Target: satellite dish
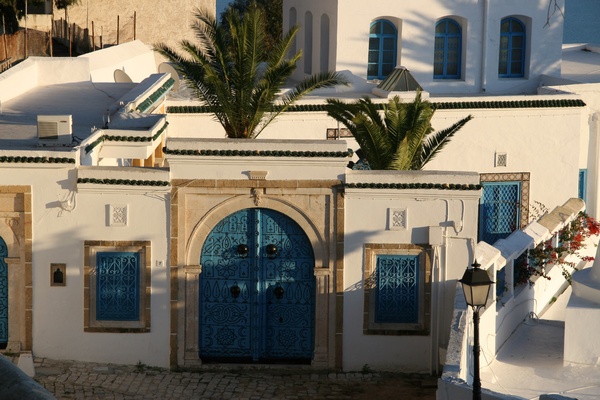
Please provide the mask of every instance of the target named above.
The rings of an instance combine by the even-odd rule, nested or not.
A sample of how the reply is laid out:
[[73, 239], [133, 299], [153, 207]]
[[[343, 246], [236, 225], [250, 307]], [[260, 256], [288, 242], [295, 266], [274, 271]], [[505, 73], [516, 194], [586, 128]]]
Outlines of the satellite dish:
[[180, 84], [180, 79], [178, 74], [174, 67], [171, 64], [164, 62], [158, 66], [158, 72], [161, 73], [170, 73], [171, 77], [172, 78], [173, 78], [175, 82], [172, 90], [176, 92], [179, 88]]
[[118, 83], [131, 83], [133, 82], [129, 75], [122, 70], [117, 68], [114, 72], [114, 81]]

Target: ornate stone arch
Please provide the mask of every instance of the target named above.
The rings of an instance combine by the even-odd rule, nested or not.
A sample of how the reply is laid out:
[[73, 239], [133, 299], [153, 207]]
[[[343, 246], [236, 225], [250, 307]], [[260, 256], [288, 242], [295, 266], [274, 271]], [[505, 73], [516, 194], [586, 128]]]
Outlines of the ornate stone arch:
[[281, 212], [296, 222], [301, 227], [308, 237], [312, 245], [315, 258], [315, 268], [326, 268], [328, 264], [328, 260], [325, 242], [323, 238], [323, 234], [319, 231], [314, 223], [306, 213], [292, 203], [278, 197], [260, 196], [260, 205], [256, 205], [256, 197], [240, 196], [236, 196], [225, 201], [216, 206], [207, 213], [196, 225], [192, 231], [186, 246], [185, 259], [185, 265], [197, 265], [199, 261], [199, 256], [205, 239], [218, 222], [227, 216], [239, 210], [250, 208], [266, 208]]
[[188, 366], [201, 364], [198, 349], [198, 308], [200, 292], [199, 285], [199, 278], [202, 268], [199, 264], [200, 256], [204, 242], [211, 231], [222, 219], [237, 211], [250, 208], [266, 208], [281, 212], [296, 222], [306, 234], [312, 245], [315, 259], [315, 335], [313, 365], [319, 367], [330, 367], [330, 360], [334, 359], [335, 346], [330, 341], [330, 323], [335, 312], [332, 293], [333, 276], [329, 264], [329, 256], [324, 235], [306, 212], [289, 201], [282, 198], [265, 195], [260, 190], [252, 191], [252, 196], [244, 195], [236, 196], [223, 201], [210, 209], [205, 215], [200, 218], [190, 233], [185, 246], [183, 272], [184, 280], [183, 284], [184, 294], [180, 299], [184, 301], [183, 363]]

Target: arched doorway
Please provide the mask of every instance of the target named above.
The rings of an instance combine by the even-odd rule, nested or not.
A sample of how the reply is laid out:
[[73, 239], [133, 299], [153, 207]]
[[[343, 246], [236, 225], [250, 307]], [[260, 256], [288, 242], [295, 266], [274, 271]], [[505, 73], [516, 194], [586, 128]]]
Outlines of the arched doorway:
[[8, 343], [8, 267], [5, 259], [8, 255], [7, 245], [0, 236], [0, 349], [5, 349]]
[[237, 211], [221, 220], [208, 235], [202, 248], [200, 262], [202, 270], [199, 281], [199, 356], [203, 361], [268, 362], [286, 361], [309, 362], [313, 359], [314, 344], [315, 302], [314, 252], [308, 237], [296, 222], [278, 211], [262, 208], [250, 208]]

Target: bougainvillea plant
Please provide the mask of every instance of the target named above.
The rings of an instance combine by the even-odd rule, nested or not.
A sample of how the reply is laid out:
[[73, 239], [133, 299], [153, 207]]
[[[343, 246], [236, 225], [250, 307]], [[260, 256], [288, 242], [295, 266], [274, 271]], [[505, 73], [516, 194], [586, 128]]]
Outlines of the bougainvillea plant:
[[581, 262], [593, 261], [594, 257], [583, 255], [582, 252], [586, 247], [586, 240], [592, 236], [600, 234], [600, 223], [583, 212], [580, 212], [576, 218], [569, 224], [559, 231], [558, 236], [558, 242], [555, 246], [552, 239], [541, 243], [535, 248], [531, 250], [527, 253], [527, 257], [521, 257], [515, 261], [515, 285], [527, 284], [533, 285], [532, 277], [539, 276], [549, 280], [552, 279], [548, 275], [548, 268], [550, 265], [559, 266], [562, 270], [562, 274], [566, 281], [571, 282], [572, 273], [578, 270], [578, 264]]

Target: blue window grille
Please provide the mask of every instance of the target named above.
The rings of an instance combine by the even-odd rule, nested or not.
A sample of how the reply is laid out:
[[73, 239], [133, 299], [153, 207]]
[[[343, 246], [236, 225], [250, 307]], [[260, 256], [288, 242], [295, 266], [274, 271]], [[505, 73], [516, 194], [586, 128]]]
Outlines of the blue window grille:
[[390, 21], [384, 20], [376, 20], [370, 25], [369, 43], [368, 64], [367, 79], [385, 79], [390, 72], [392, 72], [396, 65], [397, 49], [397, 29]]
[[461, 75], [462, 39], [462, 31], [460, 26], [456, 21], [446, 18], [439, 21], [436, 25], [435, 34], [434, 67], [434, 79], [459, 79]]
[[8, 268], [5, 259], [8, 255], [8, 252], [6, 244], [0, 236], [0, 348], [5, 348], [8, 341]]
[[515, 230], [520, 228], [521, 188], [521, 182], [485, 182], [483, 185], [483, 192], [480, 203], [479, 220], [479, 239], [493, 245], [497, 240], [507, 237]]
[[419, 284], [420, 276], [418, 255], [377, 255], [375, 281], [375, 323], [419, 323]]
[[137, 321], [140, 317], [140, 255], [136, 252], [97, 252], [96, 257], [96, 320], [125, 321]]
[[586, 201], [587, 181], [587, 169], [580, 169], [579, 172], [578, 193], [578, 197], [585, 201]]
[[499, 77], [504, 78], [511, 78], [524, 77], [525, 71], [526, 37], [526, 30], [524, 24], [519, 20], [513, 17], [502, 19], [501, 26], [499, 53]]

